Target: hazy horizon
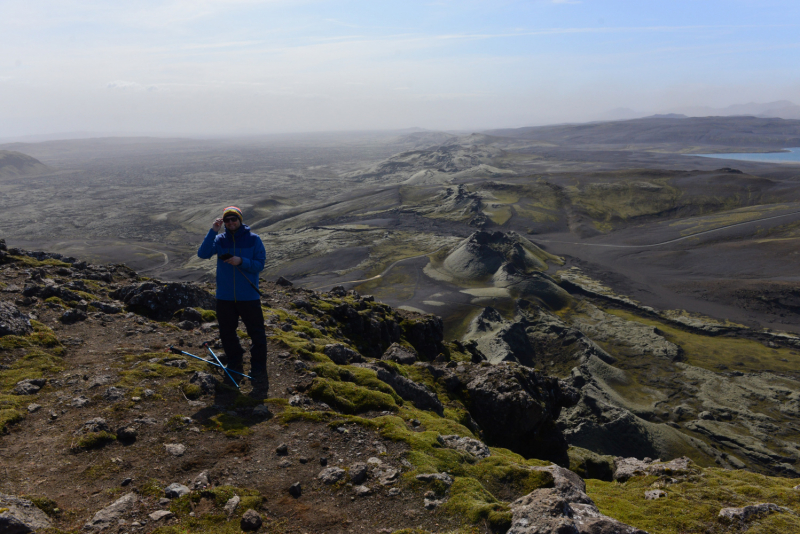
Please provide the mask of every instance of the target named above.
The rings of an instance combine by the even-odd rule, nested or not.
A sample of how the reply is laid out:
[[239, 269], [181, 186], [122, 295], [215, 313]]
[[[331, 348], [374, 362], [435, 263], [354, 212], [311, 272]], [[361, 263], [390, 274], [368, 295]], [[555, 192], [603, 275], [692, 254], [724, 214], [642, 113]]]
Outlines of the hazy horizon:
[[110, 135], [203, 136], [218, 137], [344, 131], [394, 130], [417, 127], [434, 130], [468, 131], [621, 118], [696, 109], [721, 109], [750, 102], [800, 101], [798, 25], [799, 5], [790, 2], [712, 1], [646, 5], [617, 1], [544, 0], [531, 2], [437, 1], [381, 5], [360, 1], [209, 0], [199, 1], [173, 0], [114, 5], [88, 0], [28, 2], [9, 0], [0, 23], [0, 41], [4, 51], [0, 73], [0, 139], [82, 132]]

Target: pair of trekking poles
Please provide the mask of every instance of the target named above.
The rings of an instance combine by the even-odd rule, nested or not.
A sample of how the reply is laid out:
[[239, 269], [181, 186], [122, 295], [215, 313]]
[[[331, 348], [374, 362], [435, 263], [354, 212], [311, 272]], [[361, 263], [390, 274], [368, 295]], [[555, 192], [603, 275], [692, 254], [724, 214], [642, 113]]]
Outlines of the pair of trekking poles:
[[248, 379], [252, 380], [253, 378], [243, 373], [229, 368], [223, 364], [211, 348], [210, 343], [208, 340], [207, 342], [202, 343], [201, 347], [205, 347], [210, 353], [214, 360], [209, 360], [195, 355], [177, 348], [171, 345], [169, 347], [170, 353], [188, 356], [222, 369], [238, 389], [240, 389], [238, 382], [230, 373], [234, 373]]

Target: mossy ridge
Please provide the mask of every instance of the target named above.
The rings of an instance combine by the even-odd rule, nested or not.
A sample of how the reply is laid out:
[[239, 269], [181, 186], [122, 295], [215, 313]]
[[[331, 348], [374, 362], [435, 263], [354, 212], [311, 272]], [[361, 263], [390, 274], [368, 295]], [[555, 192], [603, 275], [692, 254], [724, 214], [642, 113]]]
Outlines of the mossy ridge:
[[25, 256], [9, 255], [9, 257], [23, 264], [28, 267], [72, 267], [71, 264], [61, 261], [53, 259], [38, 260], [29, 256]]
[[[602, 513], [653, 534], [673, 534], [677, 532], [690, 534], [731, 532], [732, 526], [720, 521], [717, 516], [721, 509], [727, 507], [741, 507], [757, 503], [768, 502], [789, 508], [799, 515], [774, 513], [748, 523], [747, 534], [783, 534], [789, 532], [800, 532], [800, 493], [793, 489], [797, 480], [767, 476], [741, 470], [732, 471], [715, 468], [704, 468], [699, 476], [689, 477], [674, 484], [666, 485], [656, 476], [636, 477], [623, 483], [586, 480], [588, 494], [594, 501]], [[650, 501], [644, 499], [644, 492], [662, 486], [668, 497]]]
[[204, 425], [206, 430], [215, 431], [223, 433], [227, 436], [233, 438], [237, 438], [246, 436], [252, 433], [252, 429], [249, 427], [247, 419], [238, 416], [222, 413], [211, 417], [208, 420]]
[[101, 431], [99, 432], [90, 432], [81, 436], [75, 443], [73, 450], [85, 449], [86, 450], [101, 448], [117, 439], [115, 434], [105, 431]]
[[[168, 508], [178, 517], [179, 525], [163, 526], [154, 530], [152, 534], [185, 534], [190, 533], [227, 534], [241, 534], [240, 521], [232, 520], [222, 510], [227, 501], [236, 494], [242, 499], [233, 517], [240, 517], [248, 509], [259, 509], [263, 503], [265, 499], [258, 491], [252, 489], [230, 486], [218, 486], [209, 489], [193, 492], [173, 500]], [[286, 520], [281, 519], [276, 521], [265, 520], [258, 532], [276, 534], [285, 532]], [[189, 515], [193, 510], [193, 506], [204, 499], [214, 504], [215, 509], [211, 512], [198, 517], [193, 517]]]
[[392, 396], [388, 394], [363, 387], [353, 383], [316, 377], [308, 391], [309, 395], [316, 400], [323, 402], [342, 412], [349, 414], [363, 413], [370, 411], [397, 411], [399, 408]]
[[322, 363], [313, 367], [312, 370], [317, 373], [319, 377], [335, 381], [350, 382], [362, 387], [390, 395], [397, 406], [403, 406], [403, 399], [396, 393], [392, 387], [377, 378], [377, 374], [374, 370], [351, 366], [341, 366], [331, 363]]
[[0, 410], [0, 434], [5, 434], [8, 430], [8, 426], [19, 422], [24, 419], [24, 414], [16, 409], [10, 408], [4, 408]]
[[34, 320], [30, 321], [33, 328], [33, 333], [23, 336], [17, 336], [11, 335], [0, 337], [0, 350], [12, 350], [18, 348], [22, 348], [38, 346], [47, 348], [60, 347], [61, 345], [57, 338], [51, 329], [42, 323]]
[[791, 349], [785, 348], [772, 349], [757, 341], [727, 336], [710, 336], [686, 331], [662, 321], [643, 317], [630, 312], [617, 309], [603, 309], [604, 312], [632, 321], [656, 327], [665, 338], [683, 349], [686, 364], [717, 372], [728, 367], [747, 372], [755, 372], [768, 371], [800, 378], [800, 354]]

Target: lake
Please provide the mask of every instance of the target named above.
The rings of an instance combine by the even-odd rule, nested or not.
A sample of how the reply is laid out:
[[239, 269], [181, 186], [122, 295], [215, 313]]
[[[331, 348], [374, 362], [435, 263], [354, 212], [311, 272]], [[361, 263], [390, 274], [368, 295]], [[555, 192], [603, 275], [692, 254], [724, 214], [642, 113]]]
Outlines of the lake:
[[782, 163], [800, 163], [800, 146], [793, 148], [786, 148], [786, 152], [768, 153], [738, 153], [716, 154], [693, 154], [691, 155], [721, 159], [752, 161]]

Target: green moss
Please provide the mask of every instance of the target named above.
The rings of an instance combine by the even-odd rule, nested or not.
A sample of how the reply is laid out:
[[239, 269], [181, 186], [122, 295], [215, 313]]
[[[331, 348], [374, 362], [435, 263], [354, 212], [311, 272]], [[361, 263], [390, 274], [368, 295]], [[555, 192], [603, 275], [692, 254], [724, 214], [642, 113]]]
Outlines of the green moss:
[[21, 497], [30, 501], [38, 508], [51, 517], [57, 517], [61, 511], [55, 501], [45, 496], [40, 496], [22, 495]]
[[209, 418], [206, 428], [213, 431], [221, 432], [230, 437], [242, 437], [248, 435], [252, 432], [244, 418], [226, 414], [219, 414]]
[[58, 372], [62, 370], [61, 365], [64, 361], [59, 357], [37, 349], [33, 349], [12, 364], [10, 369], [4, 370], [0, 375], [0, 388], [7, 390], [11, 390], [19, 381], [27, 379], [42, 378], [45, 374]]
[[569, 464], [569, 469], [585, 479], [596, 479], [609, 481], [612, 480], [614, 469], [614, 457], [607, 455], [601, 455], [582, 448], [570, 446], [568, 450]]
[[10, 255], [9, 257], [17, 261], [22, 263], [26, 266], [31, 267], [43, 267], [47, 266], [60, 267], [71, 267], [71, 264], [57, 260], [53, 259], [48, 259], [40, 261], [28, 256], [22, 256]]
[[339, 366], [332, 363], [323, 363], [315, 366], [313, 369], [320, 377], [332, 380], [339, 381], [351, 382], [363, 387], [390, 395], [398, 406], [403, 406], [403, 399], [396, 393], [392, 387], [377, 378], [377, 374], [374, 370], [351, 366]]
[[[740, 470], [731, 471], [713, 468], [703, 469], [701, 475], [686, 478], [678, 483], [664, 486], [653, 476], [633, 478], [624, 483], [606, 482], [595, 480], [587, 480], [587, 493], [595, 502], [602, 513], [653, 534], [672, 534], [676, 532], [690, 534], [730, 532], [730, 526], [718, 520], [719, 510], [726, 507], [738, 507], [765, 502], [769, 502], [790, 508], [796, 514], [800, 513], [800, 495], [793, 489], [797, 480], [777, 477], [770, 477]], [[748, 534], [800, 532], [800, 516], [783, 513], [774, 513], [749, 523]], [[667, 498], [649, 501], [644, 499], [644, 491], [654, 488], [654, 484], [667, 492]]]
[[195, 308], [201, 315], [203, 322], [213, 322], [217, 320], [216, 312], [212, 310], [209, 310], [201, 308]]
[[369, 411], [397, 411], [398, 407], [391, 395], [370, 389], [348, 382], [335, 381], [317, 377], [313, 381], [308, 393], [314, 399], [328, 404], [339, 411], [350, 414], [361, 413]]
[[78, 295], [81, 299], [83, 299], [87, 301], [95, 301], [99, 300], [98, 297], [90, 293], [82, 291], [74, 291], [74, 293]]
[[21, 421], [24, 419], [24, 415], [20, 412], [14, 409], [7, 409], [0, 409], [0, 434], [6, 433], [8, 429], [8, 425], [11, 425]]
[[61, 298], [54, 296], [47, 298], [44, 302], [52, 304], [56, 304], [61, 306], [63, 307], [67, 307], [67, 305]]
[[159, 480], [151, 478], [139, 487], [139, 493], [144, 496], [149, 497], [163, 497], [164, 495], [163, 486]]
[[92, 432], [85, 434], [78, 439], [76, 443], [77, 448], [84, 449], [95, 449], [100, 448], [116, 440], [116, 435], [105, 431], [99, 432]]
[[482, 486], [480, 482], [472, 478], [456, 477], [450, 489], [452, 495], [442, 507], [445, 512], [464, 517], [474, 524], [485, 519], [492, 524], [510, 524], [509, 504], [500, 502]]

